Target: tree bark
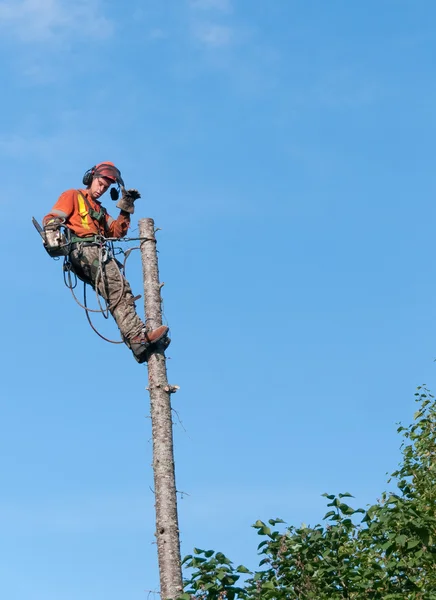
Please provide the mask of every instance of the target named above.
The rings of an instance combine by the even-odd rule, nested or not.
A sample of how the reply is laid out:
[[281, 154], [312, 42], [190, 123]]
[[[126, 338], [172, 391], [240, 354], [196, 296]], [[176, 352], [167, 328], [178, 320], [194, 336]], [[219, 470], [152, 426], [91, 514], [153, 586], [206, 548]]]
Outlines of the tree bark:
[[[156, 533], [160, 582], [160, 591], [162, 600], [174, 600], [183, 593], [176, 489], [171, 406], [171, 393], [172, 389], [167, 380], [166, 361], [163, 344], [158, 344], [150, 355], [148, 362], [148, 387], [150, 396], [153, 446], [153, 461], [156, 519]], [[144, 301], [147, 329], [154, 329], [162, 324], [161, 298], [154, 224], [153, 219], [140, 219], [139, 224], [140, 238], [147, 238], [141, 241], [141, 249], [144, 289]]]

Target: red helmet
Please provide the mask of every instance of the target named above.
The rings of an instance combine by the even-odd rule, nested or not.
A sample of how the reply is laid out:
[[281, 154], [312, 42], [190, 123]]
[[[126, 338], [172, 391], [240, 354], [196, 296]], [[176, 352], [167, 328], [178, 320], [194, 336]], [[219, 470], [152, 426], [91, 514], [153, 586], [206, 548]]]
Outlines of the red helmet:
[[109, 179], [111, 182], [116, 183], [123, 185], [123, 181], [121, 177], [121, 173], [117, 167], [115, 167], [114, 163], [109, 161], [105, 161], [96, 165], [94, 169], [93, 177], [103, 177]]
[[93, 167], [86, 172], [83, 178], [84, 185], [89, 186], [94, 178], [99, 177], [103, 177], [108, 179], [112, 182], [124, 187], [124, 182], [121, 176], [119, 169], [115, 166], [113, 162], [107, 161], [98, 164]]

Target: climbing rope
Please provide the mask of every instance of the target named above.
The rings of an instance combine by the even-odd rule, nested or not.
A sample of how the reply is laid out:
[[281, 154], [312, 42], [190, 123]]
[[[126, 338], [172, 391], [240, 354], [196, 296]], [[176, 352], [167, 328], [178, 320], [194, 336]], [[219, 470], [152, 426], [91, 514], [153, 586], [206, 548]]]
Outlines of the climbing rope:
[[[111, 340], [100, 333], [91, 321], [90, 313], [101, 313], [106, 320], [109, 316], [109, 312], [113, 311], [119, 303], [124, 295], [125, 285], [125, 276], [127, 260], [133, 250], [139, 250], [140, 246], [131, 247], [126, 252], [121, 248], [114, 249], [114, 242], [121, 242], [125, 243], [133, 241], [152, 241], [156, 242], [155, 238], [140, 237], [134, 238], [106, 238], [99, 235], [98, 269], [94, 285], [83, 279], [82, 280], [84, 284], [83, 293], [83, 305], [79, 300], [74, 291], [77, 286], [78, 277], [73, 268], [69, 255], [65, 256], [63, 266], [64, 282], [66, 286], [70, 290], [75, 301], [85, 312], [89, 324], [95, 333], [101, 338], [109, 343], [118, 344], [124, 344], [123, 340], [119, 341]], [[120, 292], [115, 302], [110, 305], [104, 295], [105, 283], [105, 276], [104, 263], [112, 259], [118, 270], [121, 285]], [[93, 287], [96, 293], [98, 309], [92, 309], [88, 307], [86, 289], [87, 284]], [[118, 254], [124, 254], [124, 260], [120, 269], [119, 262], [114, 258]], [[101, 301], [102, 297], [106, 305], [103, 307]], [[98, 290], [101, 285], [101, 291]]]

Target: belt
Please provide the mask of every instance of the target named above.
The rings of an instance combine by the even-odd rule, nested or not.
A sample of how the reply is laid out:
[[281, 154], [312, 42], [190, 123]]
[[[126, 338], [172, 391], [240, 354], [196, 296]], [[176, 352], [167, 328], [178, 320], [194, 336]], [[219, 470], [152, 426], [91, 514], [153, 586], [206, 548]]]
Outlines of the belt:
[[84, 239], [80, 241], [73, 241], [70, 245], [70, 252], [76, 249], [80, 246], [81, 247], [89, 247], [94, 246], [99, 247], [101, 244], [95, 240], [91, 241], [86, 241], [86, 238], [82, 238]]

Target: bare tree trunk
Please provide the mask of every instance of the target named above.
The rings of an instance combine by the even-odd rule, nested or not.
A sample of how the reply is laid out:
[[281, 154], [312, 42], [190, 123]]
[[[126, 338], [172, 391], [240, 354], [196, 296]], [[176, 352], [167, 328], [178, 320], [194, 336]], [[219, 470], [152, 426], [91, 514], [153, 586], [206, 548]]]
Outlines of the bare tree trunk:
[[[160, 591], [162, 600], [175, 599], [183, 593], [181, 566], [180, 545], [178, 521], [172, 427], [171, 398], [172, 389], [167, 380], [166, 361], [162, 345], [158, 347], [150, 356], [148, 362], [148, 374], [151, 409], [156, 519], [156, 532], [160, 581]], [[154, 224], [153, 219], [140, 219], [139, 224], [139, 236], [147, 239], [141, 242], [141, 249], [144, 285], [144, 302], [147, 321], [147, 329], [154, 329], [162, 324], [161, 299]]]

